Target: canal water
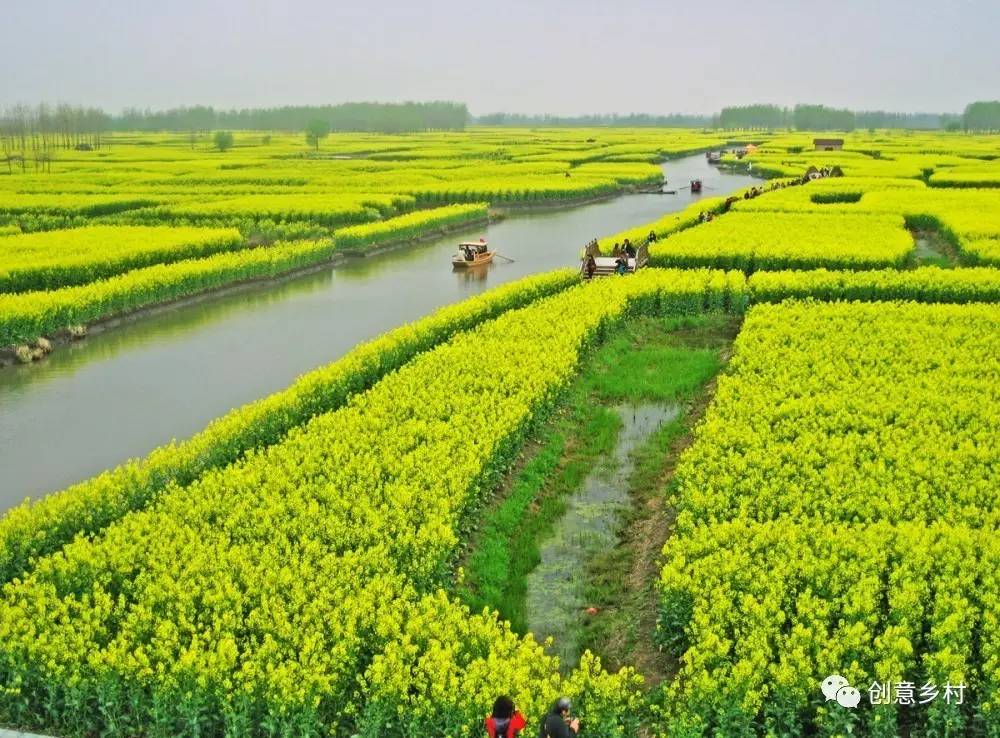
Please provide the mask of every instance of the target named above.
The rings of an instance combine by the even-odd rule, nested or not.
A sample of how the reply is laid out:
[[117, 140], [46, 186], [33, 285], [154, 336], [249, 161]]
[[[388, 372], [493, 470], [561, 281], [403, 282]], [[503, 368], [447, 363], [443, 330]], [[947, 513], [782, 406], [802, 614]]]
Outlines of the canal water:
[[[528, 275], [577, 264], [586, 241], [647, 222], [687, 206], [699, 197], [681, 189], [677, 195], [638, 194], [564, 210], [518, 214], [492, 225], [330, 268], [277, 284], [265, 285], [153, 315], [58, 349], [41, 363], [0, 369], [0, 512], [28, 496], [36, 497], [87, 478], [174, 439], [186, 438], [229, 410], [283, 388], [301, 374], [339, 358], [358, 343], [478, 292]], [[746, 175], [718, 171], [699, 154], [663, 164], [669, 189], [702, 178], [705, 197], [727, 194], [756, 182]], [[457, 241], [484, 236], [513, 264], [501, 260], [473, 274], [453, 272], [449, 263]]]
[[595, 553], [614, 547], [617, 541], [617, 527], [621, 513], [629, 504], [628, 482], [634, 468], [633, 454], [662, 424], [678, 417], [681, 407], [645, 404], [637, 406], [620, 406], [615, 409], [623, 422], [614, 451], [603, 463], [591, 470], [578, 491], [567, 500], [565, 513], [556, 523], [552, 533], [540, 546], [538, 564], [527, 577], [526, 598], [527, 629], [539, 642], [552, 637], [552, 652], [559, 657], [561, 666], [570, 668], [580, 657], [580, 646], [576, 636], [591, 604], [586, 599], [584, 572]]

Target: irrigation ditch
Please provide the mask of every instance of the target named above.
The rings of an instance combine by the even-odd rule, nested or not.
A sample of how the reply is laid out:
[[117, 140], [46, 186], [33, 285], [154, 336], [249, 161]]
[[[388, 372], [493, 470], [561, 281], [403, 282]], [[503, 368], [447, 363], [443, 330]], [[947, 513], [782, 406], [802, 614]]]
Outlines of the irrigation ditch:
[[491, 522], [471, 535], [455, 588], [472, 609], [493, 608], [519, 632], [532, 632], [569, 669], [586, 648], [596, 653], [611, 670], [627, 665], [636, 667], [651, 688], [671, 675], [676, 667], [656, 646], [658, 556], [672, 528], [673, 510], [670, 499], [674, 467], [712, 395], [718, 373], [724, 369], [740, 318], [716, 313], [698, 316], [666, 318], [634, 317], [621, 325], [583, 360], [579, 374], [550, 419], [527, 441], [520, 462], [500, 485], [482, 519]]

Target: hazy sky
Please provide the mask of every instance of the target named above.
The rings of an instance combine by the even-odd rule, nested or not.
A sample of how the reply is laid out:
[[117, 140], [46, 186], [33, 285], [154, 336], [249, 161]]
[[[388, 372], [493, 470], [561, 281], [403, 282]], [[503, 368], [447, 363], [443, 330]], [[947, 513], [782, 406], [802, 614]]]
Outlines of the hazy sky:
[[830, 1], [580, 0], [385, 0], [363, 3], [320, 0], [2, 0], [3, 39], [0, 43], [0, 105], [45, 100], [99, 105], [114, 112], [128, 105], [159, 107], [196, 104], [235, 107], [364, 100], [445, 99], [467, 102], [473, 112], [712, 112], [727, 104], [817, 102], [860, 109], [959, 111], [969, 100], [1000, 98], [1000, 0], [844, 0]]

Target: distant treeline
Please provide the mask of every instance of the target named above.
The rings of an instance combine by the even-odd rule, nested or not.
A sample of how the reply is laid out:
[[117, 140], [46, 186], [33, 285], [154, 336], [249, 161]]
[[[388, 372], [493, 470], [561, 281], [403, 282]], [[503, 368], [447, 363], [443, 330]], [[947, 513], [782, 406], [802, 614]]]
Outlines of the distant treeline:
[[0, 149], [6, 155], [15, 155], [22, 166], [24, 152], [48, 152], [59, 148], [98, 149], [108, 144], [107, 133], [111, 131], [172, 132], [200, 132], [216, 130], [251, 130], [302, 131], [317, 121], [325, 121], [333, 131], [356, 131], [394, 133], [433, 130], [463, 130], [470, 115], [465, 104], [446, 102], [409, 103], [352, 103], [322, 106], [288, 106], [268, 109], [218, 110], [204, 106], [184, 107], [161, 111], [127, 109], [119, 116], [112, 116], [97, 108], [45, 103], [34, 106], [19, 104], [0, 111]]
[[[0, 149], [9, 156], [12, 152], [47, 151], [54, 149], [89, 148], [96, 149], [103, 147], [105, 133], [111, 129], [111, 117], [100, 109], [62, 104], [52, 105], [43, 103], [36, 106], [30, 106], [22, 104], [11, 106], [0, 112]], [[24, 165], [23, 157], [20, 162]]]
[[693, 114], [676, 114], [662, 115], [640, 114], [635, 113], [626, 115], [606, 114], [598, 114], [574, 116], [536, 115], [515, 114], [498, 112], [479, 116], [472, 119], [471, 124], [485, 126], [535, 127], [661, 127], [700, 128], [712, 126], [713, 116]]
[[943, 113], [898, 113], [882, 111], [855, 111], [818, 105], [801, 104], [791, 108], [767, 104], [725, 107], [719, 114], [718, 127], [729, 130], [752, 130], [786, 128], [806, 131], [825, 130], [852, 130], [859, 128], [935, 129], [974, 129], [960, 115]]
[[963, 117], [966, 130], [979, 131], [1000, 131], [1000, 101], [980, 101], [969, 104], [966, 108]]
[[161, 111], [129, 109], [114, 117], [97, 108], [63, 104], [15, 105], [0, 111], [0, 148], [7, 157], [19, 157], [23, 168], [25, 151], [46, 152], [61, 148], [101, 148], [107, 144], [108, 131], [195, 132], [234, 130], [266, 130], [300, 132], [325, 122], [330, 130], [393, 133], [434, 130], [462, 130], [468, 125], [534, 127], [673, 127], [736, 130], [794, 129], [799, 130], [853, 130], [857, 128], [937, 129], [974, 131], [1000, 131], [1000, 101], [979, 101], [968, 104], [963, 114], [931, 113], [897, 113], [881, 111], [854, 111], [804, 103], [791, 108], [764, 104], [725, 107], [717, 116], [690, 114], [651, 115], [647, 114], [559, 116], [494, 113], [472, 118], [465, 104], [448, 102], [365, 103], [230, 110], [219, 110], [204, 106], [184, 107]]
[[349, 131], [395, 133], [435, 130], [461, 130], [465, 128], [469, 115], [466, 104], [436, 101], [431, 102], [379, 103], [350, 103], [316, 106], [286, 106], [274, 108], [255, 108], [236, 110], [218, 110], [206, 106], [184, 107], [158, 111], [129, 108], [113, 119], [114, 129], [124, 131], [205, 131], [218, 129], [251, 130], [303, 131], [311, 121], [321, 120], [327, 122], [331, 131]]

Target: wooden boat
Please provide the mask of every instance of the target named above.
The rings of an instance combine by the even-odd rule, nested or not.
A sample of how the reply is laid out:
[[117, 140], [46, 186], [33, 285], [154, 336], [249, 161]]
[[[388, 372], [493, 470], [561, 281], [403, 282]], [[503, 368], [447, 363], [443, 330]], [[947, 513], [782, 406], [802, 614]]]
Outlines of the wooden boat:
[[496, 252], [488, 250], [488, 245], [484, 238], [476, 242], [465, 242], [458, 244], [459, 252], [452, 256], [452, 262], [453, 268], [465, 268], [476, 267], [491, 263], [494, 257]]
[[701, 180], [692, 180], [690, 185], [690, 189], [692, 193], [700, 193], [702, 190], [702, 184]]
[[[648, 239], [640, 244], [634, 257], [629, 257], [622, 254], [616, 255], [602, 255], [596, 241], [588, 244], [583, 257], [581, 267], [581, 276], [586, 279], [618, 275], [619, 260], [625, 258], [625, 273], [634, 273], [647, 265], [649, 258]], [[593, 274], [588, 271], [588, 260], [593, 258]]]

